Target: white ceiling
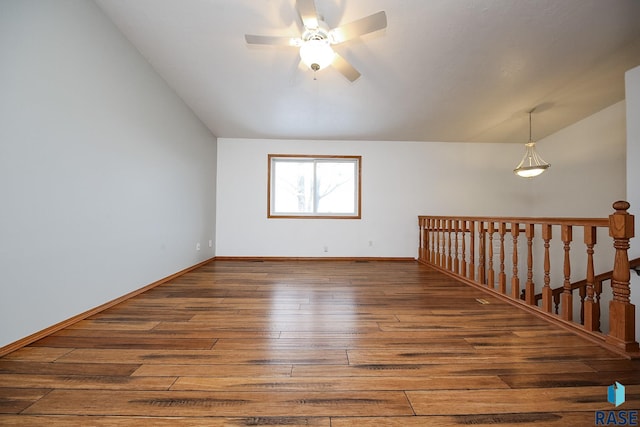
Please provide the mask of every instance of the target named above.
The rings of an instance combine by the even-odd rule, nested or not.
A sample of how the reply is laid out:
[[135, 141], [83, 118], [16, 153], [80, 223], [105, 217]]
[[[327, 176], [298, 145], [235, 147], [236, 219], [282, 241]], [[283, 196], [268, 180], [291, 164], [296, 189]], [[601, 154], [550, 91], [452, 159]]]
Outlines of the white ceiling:
[[217, 137], [236, 138], [502, 142], [524, 143], [528, 138], [528, 110], [539, 105], [533, 116], [533, 138], [539, 139], [600, 110], [624, 98], [624, 72], [640, 64], [640, 0], [316, 0], [316, 8], [331, 28], [382, 10], [387, 12], [388, 28], [336, 46], [335, 50], [363, 74], [353, 84], [331, 67], [316, 73], [300, 68], [297, 48], [247, 45], [244, 34], [300, 36], [301, 24], [293, 0], [96, 0], [99, 5], [158, 72]]

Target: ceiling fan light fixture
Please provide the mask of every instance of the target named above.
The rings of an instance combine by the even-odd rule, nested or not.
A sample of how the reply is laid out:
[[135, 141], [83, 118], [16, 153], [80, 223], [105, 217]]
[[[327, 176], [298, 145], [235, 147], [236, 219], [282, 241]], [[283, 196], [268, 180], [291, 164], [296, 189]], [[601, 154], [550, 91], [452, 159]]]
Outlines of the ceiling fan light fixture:
[[326, 39], [311, 39], [304, 42], [300, 49], [300, 56], [304, 64], [312, 70], [317, 71], [331, 65], [335, 58], [335, 53], [331, 47], [329, 41]]
[[550, 167], [550, 164], [544, 161], [538, 154], [535, 149], [536, 145], [532, 139], [531, 124], [531, 115], [533, 111], [532, 109], [529, 113], [529, 141], [525, 145], [526, 150], [522, 159], [518, 165], [514, 170], [515, 174], [521, 177], [528, 178], [532, 178], [541, 174]]
[[322, 16], [317, 13], [315, 0], [295, 0], [296, 9], [304, 27], [301, 37], [267, 36], [245, 34], [246, 44], [255, 45], [269, 45], [297, 47], [302, 61], [307, 67], [315, 72], [331, 65], [348, 80], [353, 83], [362, 75], [346, 59], [333, 50], [332, 45], [338, 44], [348, 40], [355, 39], [363, 35], [385, 29], [387, 25], [386, 13], [381, 11], [357, 20], [344, 24], [332, 29], [327, 25]]

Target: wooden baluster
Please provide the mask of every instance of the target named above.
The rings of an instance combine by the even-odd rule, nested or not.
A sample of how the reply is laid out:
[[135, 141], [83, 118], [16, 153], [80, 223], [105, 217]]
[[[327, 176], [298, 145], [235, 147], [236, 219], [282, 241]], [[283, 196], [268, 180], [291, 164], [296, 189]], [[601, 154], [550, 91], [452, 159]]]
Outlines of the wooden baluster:
[[525, 300], [527, 304], [532, 305], [536, 305], [535, 298], [535, 285], [533, 281], [533, 240], [535, 231], [534, 224], [526, 224], [525, 226], [527, 242], [527, 280], [525, 286]]
[[552, 224], [542, 224], [542, 236], [544, 243], [544, 285], [542, 291], [542, 308], [545, 312], [550, 313], [552, 312], [552, 290], [550, 286], [550, 253], [549, 249], [550, 245], [550, 241], [552, 238]]
[[[597, 306], [598, 310], [596, 314], [596, 307], [594, 295], [594, 279], [595, 275], [594, 270], [594, 263], [593, 259], [594, 249], [597, 239], [597, 230], [595, 226], [584, 226], [584, 242], [587, 248], [586, 294], [582, 308], [583, 324], [586, 330], [591, 331], [597, 331], [599, 326], [599, 305]], [[597, 313], [597, 320], [595, 317]]]
[[584, 306], [586, 294], [586, 286], [582, 286], [579, 288], [580, 306], [580, 322], [583, 326], [584, 324]]
[[429, 248], [431, 238], [429, 228], [429, 218], [425, 218], [424, 223], [424, 235], [425, 239], [424, 244], [424, 254], [423, 261], [428, 262], [430, 257], [430, 246]]
[[424, 260], [425, 254], [424, 244], [425, 240], [424, 219], [419, 217], [419, 260]]
[[600, 298], [602, 291], [602, 281], [601, 280], [594, 282], [594, 294], [595, 298], [594, 302], [593, 315], [594, 331], [602, 332], [600, 328], [601, 326], [601, 319]]
[[513, 272], [511, 282], [511, 295], [513, 299], [520, 299], [520, 292], [518, 272], [518, 249], [517, 249], [519, 230], [519, 223], [511, 223], [511, 233], [513, 241], [513, 255], [512, 259], [513, 263]]
[[441, 243], [440, 234], [441, 229], [440, 228], [440, 219], [435, 219], [435, 231], [434, 229], [435, 237], [435, 245], [434, 264], [439, 266], [440, 264], [440, 247]]
[[478, 275], [478, 281], [482, 284], [486, 284], [486, 261], [485, 257], [486, 253], [486, 244], [485, 223], [480, 220], [479, 225], [478, 235], [479, 245], [478, 252], [479, 250]]
[[493, 235], [495, 231], [494, 225], [494, 221], [488, 222], [489, 246], [488, 250], [489, 254], [489, 258], [488, 265], [489, 263], [488, 276], [488, 287], [492, 290], [495, 286], [495, 275], [493, 263]]
[[572, 239], [572, 226], [564, 224], [561, 227], [562, 240], [564, 244], [564, 278], [563, 287], [564, 289], [561, 296], [561, 315], [564, 320], [573, 321], [573, 302], [570, 278], [571, 274], [570, 253], [570, 246]]
[[443, 236], [442, 247], [443, 251], [442, 252], [442, 267], [446, 269], [447, 267], [447, 240], [448, 232], [447, 234], [449, 220], [444, 218], [443, 223], [443, 231], [442, 238]]
[[458, 219], [453, 221], [454, 235], [455, 239], [454, 240], [455, 244], [454, 249], [454, 265], [453, 263], [454, 269], [453, 267], [454, 271], [455, 274], [459, 274], [459, 270], [458, 241], [458, 227], [459, 223]]
[[606, 339], [607, 343], [614, 345], [628, 352], [639, 351], [639, 345], [635, 338], [635, 306], [630, 303], [630, 268], [628, 256], [629, 241], [634, 235], [634, 216], [627, 212], [630, 206], [627, 201], [619, 201], [612, 204], [616, 212], [609, 216], [609, 234], [614, 240], [615, 255], [612, 279], [613, 298], [609, 306], [609, 316], [610, 330]]
[[435, 222], [436, 220], [432, 218], [429, 218], [429, 233], [431, 237], [431, 241], [428, 243], [430, 244], [429, 261], [431, 264], [435, 264], [435, 253], [436, 255], [435, 247], [435, 243], [438, 239], [438, 236], [436, 235], [435, 228]]
[[461, 221], [462, 241], [462, 246], [461, 250], [462, 252], [461, 257], [462, 255], [461, 264], [461, 270], [460, 272], [461, 276], [466, 277], [467, 275], [466, 251], [466, 235], [467, 223], [466, 219]]
[[441, 218], [440, 223], [440, 228], [441, 232], [440, 241], [441, 247], [438, 266], [443, 267], [445, 266], [445, 234], [445, 220]]
[[470, 280], [475, 280], [475, 221], [471, 220], [469, 223], [470, 241], [470, 261], [468, 271]]
[[499, 292], [505, 295], [506, 291], [506, 277], [504, 264], [505, 256], [504, 240], [506, 232], [506, 223], [500, 221], [499, 226], [500, 248], [500, 269], [498, 277], [499, 287]]
[[430, 253], [429, 252], [430, 235], [429, 234], [429, 219], [425, 218], [423, 223], [424, 227], [424, 235], [423, 233], [424, 239], [423, 247], [424, 253], [423, 260], [428, 261]]
[[435, 259], [436, 255], [437, 247], [435, 246], [437, 241], [436, 226], [436, 220], [432, 218], [429, 219], [430, 229], [430, 239], [431, 239], [430, 243], [431, 249], [429, 259], [430, 264], [435, 264]]
[[447, 219], [447, 229], [448, 243], [447, 247], [448, 251], [448, 254], [446, 262], [446, 269], [450, 271], [453, 269], [452, 264], [452, 230], [452, 226], [453, 220], [449, 219], [448, 221]]

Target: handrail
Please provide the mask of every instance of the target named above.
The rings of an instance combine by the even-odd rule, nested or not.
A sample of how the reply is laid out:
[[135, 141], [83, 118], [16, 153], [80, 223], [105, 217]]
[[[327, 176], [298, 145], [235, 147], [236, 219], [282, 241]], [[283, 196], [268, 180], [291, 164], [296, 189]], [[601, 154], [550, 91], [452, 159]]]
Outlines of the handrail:
[[[587, 290], [588, 281], [587, 278], [571, 283], [571, 291], [579, 290], [581, 300], [580, 304], [581, 308], [581, 313], [580, 318], [581, 324], [584, 324], [584, 303]], [[602, 283], [612, 279], [613, 270], [596, 275], [593, 279], [594, 293], [596, 299], [596, 303], [599, 303], [599, 299], [602, 291]], [[554, 310], [555, 314], [559, 314], [560, 295], [564, 292], [564, 287], [560, 286], [552, 289], [552, 293], [554, 304]], [[634, 269], [640, 266], [640, 258], [637, 258], [628, 262], [630, 269]], [[542, 299], [542, 293], [537, 293], [535, 296], [535, 305], [538, 305]], [[526, 297], [524, 288], [519, 298], [524, 301]], [[600, 322], [598, 318], [596, 330], [600, 332]]]
[[455, 220], [468, 220], [480, 222], [499, 222], [523, 224], [536, 224], [563, 225], [561, 224], [582, 226], [587, 225], [592, 225], [600, 227], [608, 227], [609, 223], [608, 218], [584, 218], [562, 217], [504, 217], [500, 216], [496, 217], [474, 216], [435, 216], [431, 215], [427, 216], [421, 215], [417, 218], [423, 218], [440, 219], [444, 220], [448, 219]]
[[[630, 205], [622, 200], [613, 204], [615, 212], [607, 218], [496, 217], [476, 216], [419, 216], [420, 242], [418, 261], [431, 266], [468, 283], [482, 288], [538, 314], [581, 332], [611, 348], [628, 355], [640, 357], [640, 351], [635, 336], [635, 307], [630, 302], [630, 269], [640, 264], [639, 259], [628, 262], [629, 241], [634, 235], [634, 217], [627, 212]], [[616, 255], [612, 259], [595, 253], [598, 231], [607, 229]], [[608, 306], [601, 310], [602, 283], [611, 280], [612, 296]], [[574, 228], [583, 235], [586, 251], [580, 252], [572, 251]], [[585, 279], [571, 282], [572, 269], [584, 262], [587, 271], [581, 274]], [[602, 267], [603, 261], [612, 267], [610, 271], [595, 275], [595, 258]], [[575, 313], [573, 292], [577, 288], [580, 294], [580, 313]], [[562, 254], [553, 253], [551, 249], [555, 232], [559, 234], [560, 245], [553, 246]], [[534, 253], [536, 259], [542, 257], [543, 269], [534, 269]], [[561, 280], [562, 286], [551, 288], [551, 276]], [[608, 317], [603, 324], [601, 312], [608, 309]], [[533, 248], [533, 241], [542, 242], [542, 247]], [[551, 269], [552, 265], [562, 268], [559, 272]]]
[[[611, 279], [613, 272], [613, 270], [595, 275], [593, 281], [596, 282], [600, 282]], [[580, 289], [587, 286], [588, 282], [586, 278], [581, 280], [571, 283], [571, 289], [573, 290]], [[640, 266], [640, 258], [636, 258], [636, 259], [629, 261], [630, 269]], [[562, 287], [552, 288], [552, 294], [560, 293], [565, 289]], [[535, 294], [536, 302], [542, 299], [542, 293]]]
[[[602, 282], [611, 279], [613, 274], [613, 270], [607, 272], [598, 274], [593, 278], [594, 282]], [[587, 286], [588, 282], [586, 278], [571, 284], [571, 289], [574, 290], [582, 288]], [[629, 261], [629, 265], [630, 269], [634, 269], [640, 265], [640, 258], [638, 258]], [[553, 292], [559, 291], [563, 291], [563, 287], [553, 288]], [[542, 294], [537, 294], [536, 295], [536, 299], [540, 295], [540, 299]]]

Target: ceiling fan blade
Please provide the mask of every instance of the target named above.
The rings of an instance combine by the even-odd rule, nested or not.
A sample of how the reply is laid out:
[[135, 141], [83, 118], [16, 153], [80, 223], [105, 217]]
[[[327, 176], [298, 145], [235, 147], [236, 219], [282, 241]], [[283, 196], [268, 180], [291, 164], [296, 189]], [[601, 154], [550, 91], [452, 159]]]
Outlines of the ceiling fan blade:
[[332, 66], [342, 74], [350, 81], [353, 82], [358, 79], [361, 75], [353, 66], [342, 57], [336, 53], [334, 61], [332, 62]]
[[250, 35], [245, 35], [245, 39], [248, 44], [269, 45], [292, 46], [298, 46], [298, 39], [284, 36], [272, 36]]
[[296, 7], [301, 18], [304, 26], [307, 29], [315, 29], [319, 26], [318, 22], [318, 18], [315, 6], [314, 0], [296, 0]]
[[352, 22], [340, 26], [330, 31], [329, 35], [334, 44], [341, 43], [359, 36], [386, 28], [387, 24], [386, 12], [381, 11], [376, 13]]

